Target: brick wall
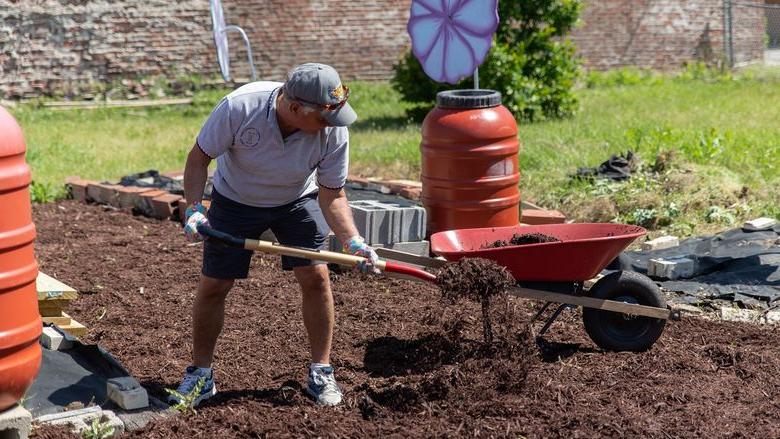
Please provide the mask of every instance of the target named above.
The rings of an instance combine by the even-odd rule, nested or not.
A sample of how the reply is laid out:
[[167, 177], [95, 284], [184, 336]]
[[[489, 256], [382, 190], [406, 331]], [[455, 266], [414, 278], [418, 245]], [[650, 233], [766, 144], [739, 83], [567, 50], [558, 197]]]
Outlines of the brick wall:
[[[180, 74], [219, 75], [207, 0], [0, 0], [0, 98], [36, 96], [48, 91], [73, 89], [90, 82], [158, 75], [174, 76]], [[394, 62], [409, 43], [406, 28], [410, 0], [223, 0], [226, 22], [244, 27], [251, 40], [259, 77], [265, 79], [281, 79], [286, 70], [297, 63], [316, 60], [334, 64], [345, 78], [384, 79], [390, 76]], [[723, 54], [723, 19], [722, 0], [586, 0], [582, 23], [572, 36], [586, 67], [602, 69], [631, 65], [661, 69], [674, 69], [693, 59], [721, 58]], [[735, 56], [738, 62], [760, 59], [763, 39], [762, 9], [735, 8]], [[232, 77], [247, 78], [249, 73], [242, 41], [236, 33], [230, 33]]]
[[[742, 6], [736, 3], [732, 8], [733, 22], [733, 50], [734, 62], [736, 65], [752, 63], [763, 59], [767, 36], [766, 29], [766, 10], [759, 8]], [[764, 3], [762, 2], [749, 2], [752, 3]]]
[[[219, 75], [212, 35], [208, 0], [0, 0], [0, 97], [31, 97], [50, 90], [72, 89], [87, 82], [156, 75], [198, 74]], [[333, 64], [345, 78], [388, 78], [395, 61], [409, 41], [405, 30], [409, 0], [363, 0], [356, 2], [341, 0], [224, 0], [225, 22], [243, 27], [250, 37], [259, 77], [266, 79], [280, 79], [288, 68], [298, 63], [315, 60]], [[243, 43], [237, 33], [230, 33], [232, 76], [246, 79], [249, 75]]]
[[[634, 66], [666, 70], [679, 68], [686, 62], [694, 60], [711, 60], [722, 59], [724, 55], [724, 25], [723, 0], [586, 0], [581, 26], [573, 32], [572, 37], [587, 68], [606, 69], [624, 66]], [[762, 59], [763, 55], [761, 43], [764, 38], [763, 24], [756, 21], [761, 15], [757, 9], [735, 8], [734, 18], [735, 56], [739, 62]]]

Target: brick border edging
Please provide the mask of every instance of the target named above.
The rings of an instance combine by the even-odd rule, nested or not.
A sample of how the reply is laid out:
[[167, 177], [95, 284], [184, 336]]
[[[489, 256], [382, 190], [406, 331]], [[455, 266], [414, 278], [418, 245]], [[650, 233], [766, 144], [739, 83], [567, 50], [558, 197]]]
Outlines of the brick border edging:
[[183, 197], [166, 191], [154, 188], [131, 186], [124, 186], [82, 179], [78, 177], [67, 177], [65, 184], [69, 198], [83, 202], [92, 202], [107, 205], [124, 210], [133, 210], [149, 217], [161, 219], [179, 219], [179, 202], [183, 201]]
[[[107, 205], [124, 210], [132, 210], [151, 218], [176, 220], [183, 223], [186, 204], [184, 197], [156, 188], [120, 185], [83, 179], [77, 176], [65, 178], [65, 185], [68, 197], [81, 202], [90, 202]], [[415, 201], [419, 201], [422, 188], [421, 183], [410, 180], [383, 180], [350, 175], [347, 182], [358, 184], [366, 189], [375, 190], [387, 194], [394, 194]], [[173, 172], [160, 175], [183, 175], [183, 172]], [[204, 205], [208, 206], [208, 200], [204, 200]]]
[[[78, 177], [67, 177], [65, 183], [69, 198], [85, 202], [93, 202], [112, 206], [121, 209], [136, 211], [148, 217], [175, 220], [183, 222], [186, 202], [182, 196], [155, 188], [131, 186], [125, 186], [82, 179]], [[386, 194], [394, 194], [413, 201], [420, 201], [422, 190], [422, 183], [416, 181], [403, 179], [385, 180], [354, 175], [349, 175], [347, 181], [369, 190], [373, 190]], [[521, 209], [521, 223], [532, 225], [562, 223], [566, 221], [566, 216], [555, 210], [536, 209], [534, 204]], [[160, 175], [182, 177], [183, 171], [164, 173]], [[204, 200], [204, 205], [208, 206], [208, 200]]]

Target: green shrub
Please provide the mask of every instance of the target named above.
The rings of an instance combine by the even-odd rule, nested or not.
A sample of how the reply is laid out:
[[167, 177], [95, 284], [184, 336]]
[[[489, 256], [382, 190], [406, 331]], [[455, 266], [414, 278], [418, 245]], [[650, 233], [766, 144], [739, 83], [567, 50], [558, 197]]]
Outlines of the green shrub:
[[[494, 44], [479, 70], [480, 88], [493, 89], [502, 92], [504, 105], [519, 119], [530, 121], [565, 117], [573, 114], [577, 107], [577, 100], [572, 91], [579, 73], [579, 66], [572, 43], [564, 37], [575, 24], [579, 16], [581, 5], [578, 0], [531, 0], [522, 2], [499, 1], [499, 26], [494, 39]], [[418, 60], [408, 50], [394, 67], [395, 73], [391, 83], [406, 101], [416, 104], [408, 113], [410, 117], [418, 119], [434, 106], [436, 93], [443, 90], [473, 88], [473, 78], [466, 78], [456, 85], [436, 83], [426, 76]]]

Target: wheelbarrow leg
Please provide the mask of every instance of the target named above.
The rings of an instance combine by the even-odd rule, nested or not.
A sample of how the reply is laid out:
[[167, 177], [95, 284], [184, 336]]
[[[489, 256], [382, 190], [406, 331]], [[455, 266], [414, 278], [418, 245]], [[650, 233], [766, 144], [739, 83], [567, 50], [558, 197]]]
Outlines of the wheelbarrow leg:
[[565, 309], [572, 307], [571, 305], [565, 304], [561, 304], [551, 316], [549, 317], [539, 333], [538, 333], [537, 337], [540, 337], [544, 335], [553, 323], [559, 316], [561, 312]]
[[530, 323], [532, 323], [538, 320], [541, 316], [553, 302], [546, 302], [539, 311], [535, 314]]

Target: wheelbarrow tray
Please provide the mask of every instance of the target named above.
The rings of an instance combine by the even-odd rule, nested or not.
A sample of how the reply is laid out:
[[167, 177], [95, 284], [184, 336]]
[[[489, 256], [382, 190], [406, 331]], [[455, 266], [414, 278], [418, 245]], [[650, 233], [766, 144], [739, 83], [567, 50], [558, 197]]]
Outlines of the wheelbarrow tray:
[[[477, 257], [492, 260], [508, 269], [517, 281], [569, 282], [581, 282], [595, 277], [636, 238], [645, 235], [646, 229], [632, 225], [604, 223], [573, 223], [528, 226], [522, 225], [506, 227], [460, 229], [434, 233], [430, 239], [432, 252], [452, 262], [467, 257], [472, 258]], [[560, 242], [537, 243], [493, 248], [483, 248], [499, 240], [509, 241], [515, 234], [529, 234], [539, 233], [558, 238]]]

